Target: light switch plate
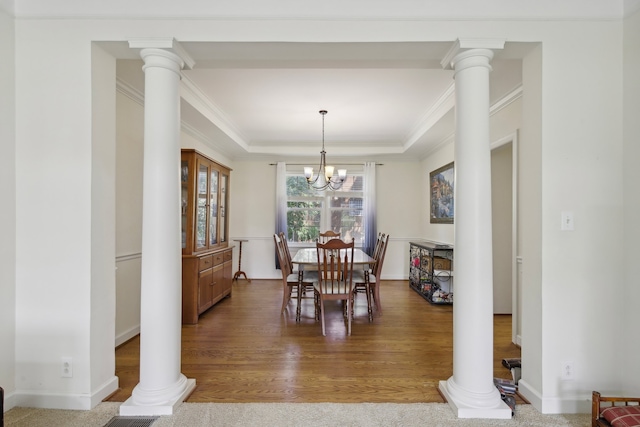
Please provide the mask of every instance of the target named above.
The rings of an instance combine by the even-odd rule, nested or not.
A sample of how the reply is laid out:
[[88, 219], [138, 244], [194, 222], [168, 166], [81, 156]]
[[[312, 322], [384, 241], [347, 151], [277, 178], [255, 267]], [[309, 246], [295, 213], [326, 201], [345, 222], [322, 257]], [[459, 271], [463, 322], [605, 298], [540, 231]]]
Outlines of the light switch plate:
[[574, 219], [573, 212], [567, 211], [563, 211], [561, 214], [561, 230], [564, 231], [573, 231], [574, 229]]

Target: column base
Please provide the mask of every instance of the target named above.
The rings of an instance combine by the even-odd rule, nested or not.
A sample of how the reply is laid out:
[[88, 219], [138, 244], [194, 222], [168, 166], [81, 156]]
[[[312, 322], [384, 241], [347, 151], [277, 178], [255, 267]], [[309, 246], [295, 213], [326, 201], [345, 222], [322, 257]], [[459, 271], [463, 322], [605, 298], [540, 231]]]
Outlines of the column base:
[[166, 401], [159, 405], [149, 404], [136, 404], [133, 397], [131, 397], [122, 404], [119, 409], [119, 414], [122, 416], [150, 416], [173, 415], [177, 407], [192, 393], [196, 386], [196, 379], [187, 379], [185, 389], [171, 401]]
[[474, 407], [464, 403], [461, 399], [456, 397], [454, 392], [449, 386], [448, 381], [439, 381], [439, 389], [456, 416], [460, 418], [491, 419], [512, 419], [512, 412], [510, 407], [501, 400], [498, 392], [498, 399], [495, 407]]

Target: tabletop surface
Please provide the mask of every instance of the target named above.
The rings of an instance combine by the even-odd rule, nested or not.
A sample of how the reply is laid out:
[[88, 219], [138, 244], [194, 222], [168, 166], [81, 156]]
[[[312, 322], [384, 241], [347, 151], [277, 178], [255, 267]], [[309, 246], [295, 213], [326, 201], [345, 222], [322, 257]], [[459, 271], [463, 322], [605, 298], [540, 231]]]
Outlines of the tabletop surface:
[[[315, 247], [311, 248], [302, 248], [298, 250], [292, 259], [292, 263], [299, 264], [317, 264], [317, 251]], [[364, 252], [362, 249], [354, 248], [354, 255], [353, 264], [372, 264], [375, 260]]]

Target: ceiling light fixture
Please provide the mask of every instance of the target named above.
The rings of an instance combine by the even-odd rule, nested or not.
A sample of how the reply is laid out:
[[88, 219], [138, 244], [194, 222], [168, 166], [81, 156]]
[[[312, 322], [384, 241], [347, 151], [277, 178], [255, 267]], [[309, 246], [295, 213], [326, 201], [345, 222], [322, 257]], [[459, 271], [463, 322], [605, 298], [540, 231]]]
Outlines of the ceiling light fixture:
[[324, 146], [324, 119], [327, 112], [326, 110], [320, 110], [319, 112], [322, 116], [322, 147], [320, 163], [317, 176], [313, 177], [313, 167], [304, 167], [304, 174], [310, 188], [320, 191], [327, 189], [336, 190], [342, 187], [342, 185], [346, 178], [347, 169], [338, 169], [338, 175], [334, 177], [334, 167], [326, 165], [326, 154]]

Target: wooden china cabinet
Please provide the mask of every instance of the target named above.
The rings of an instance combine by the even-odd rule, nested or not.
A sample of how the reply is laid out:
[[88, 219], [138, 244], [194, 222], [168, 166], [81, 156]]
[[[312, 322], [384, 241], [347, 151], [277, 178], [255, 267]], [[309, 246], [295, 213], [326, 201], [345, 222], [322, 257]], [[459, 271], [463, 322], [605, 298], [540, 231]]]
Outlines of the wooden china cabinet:
[[192, 149], [183, 149], [181, 153], [182, 245], [182, 324], [196, 324], [200, 314], [210, 308], [224, 297], [231, 296], [232, 284], [232, 247], [228, 243], [228, 214], [230, 169]]

